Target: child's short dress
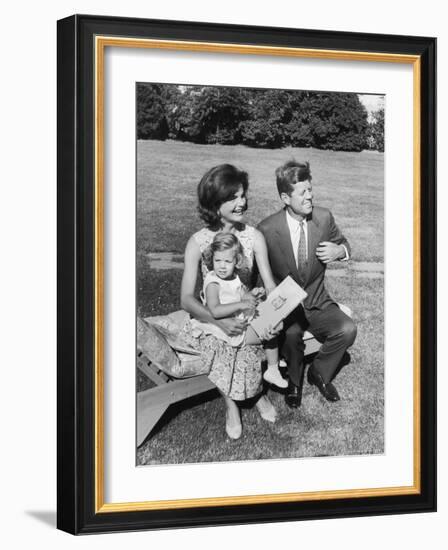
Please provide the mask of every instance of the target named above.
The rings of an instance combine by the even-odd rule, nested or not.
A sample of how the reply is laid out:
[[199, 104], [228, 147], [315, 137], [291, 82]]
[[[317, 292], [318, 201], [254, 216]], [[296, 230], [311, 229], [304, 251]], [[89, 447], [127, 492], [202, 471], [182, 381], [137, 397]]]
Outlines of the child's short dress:
[[[228, 304], [240, 302], [244, 289], [240, 279], [237, 274], [233, 280], [224, 280], [218, 277], [213, 270], [206, 275], [203, 285], [203, 292], [202, 301], [206, 306], [206, 289], [210, 283], [214, 283], [218, 284], [219, 288], [218, 292], [220, 304]], [[245, 339], [245, 332], [236, 336], [228, 336], [224, 331], [214, 324], [201, 322], [195, 319], [192, 319], [193, 334], [198, 337], [202, 331], [205, 334], [211, 334], [224, 341], [234, 347], [243, 346]], [[236, 317], [244, 318], [243, 313]]]
[[[235, 347], [211, 334], [201, 332], [199, 336], [194, 336], [194, 325], [191, 318], [183, 327], [181, 337], [188, 345], [201, 352], [201, 357], [204, 362], [204, 370], [209, 369], [209, 378], [222, 393], [234, 400], [244, 400], [258, 395], [262, 389], [262, 377], [261, 362], [264, 358], [264, 352], [262, 346], [247, 345]], [[243, 284], [248, 288], [252, 288], [253, 263], [254, 255], [254, 238], [255, 230], [253, 226], [243, 225], [240, 231], [234, 231], [242, 245], [244, 256], [243, 265], [239, 272], [239, 276]], [[209, 246], [217, 232], [204, 228], [193, 235], [201, 251], [202, 255]], [[201, 264], [201, 271], [204, 282], [209, 271], [202, 259]]]

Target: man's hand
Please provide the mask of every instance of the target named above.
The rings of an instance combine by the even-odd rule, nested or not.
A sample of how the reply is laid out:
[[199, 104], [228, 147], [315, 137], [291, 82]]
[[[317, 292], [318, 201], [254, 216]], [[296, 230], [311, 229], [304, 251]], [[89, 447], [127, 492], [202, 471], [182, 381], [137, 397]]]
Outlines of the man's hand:
[[316, 255], [320, 261], [326, 264], [344, 258], [346, 254], [345, 249], [342, 245], [340, 245], [327, 241], [323, 241], [325, 242], [320, 242], [316, 250]]
[[216, 324], [229, 336], [237, 336], [241, 334], [246, 330], [248, 323], [247, 319], [243, 319], [234, 317], [226, 318], [219, 320]]

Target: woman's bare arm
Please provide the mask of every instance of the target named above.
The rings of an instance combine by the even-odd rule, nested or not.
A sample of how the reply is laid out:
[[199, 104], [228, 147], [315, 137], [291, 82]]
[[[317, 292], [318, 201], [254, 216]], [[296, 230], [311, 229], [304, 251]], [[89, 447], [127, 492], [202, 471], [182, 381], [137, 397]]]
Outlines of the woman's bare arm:
[[257, 263], [258, 268], [266, 290], [268, 294], [273, 290], [276, 286], [269, 263], [268, 254], [267, 248], [264, 236], [259, 230], [255, 229], [254, 242], [254, 250], [255, 256]]
[[[255, 229], [254, 246], [254, 251], [259, 271], [267, 293], [268, 294], [274, 290], [276, 286], [269, 263], [268, 254], [265, 238], [261, 232]], [[283, 328], [283, 322], [281, 322], [274, 327], [270, 326], [263, 335], [259, 335], [262, 340], [269, 340], [280, 333]]]
[[201, 259], [201, 253], [198, 245], [192, 236], [186, 246], [184, 258], [184, 269], [181, 286], [181, 307], [189, 313], [195, 318], [203, 322], [213, 322], [213, 318], [209, 310], [198, 301], [194, 295], [195, 288], [198, 275], [199, 264]]

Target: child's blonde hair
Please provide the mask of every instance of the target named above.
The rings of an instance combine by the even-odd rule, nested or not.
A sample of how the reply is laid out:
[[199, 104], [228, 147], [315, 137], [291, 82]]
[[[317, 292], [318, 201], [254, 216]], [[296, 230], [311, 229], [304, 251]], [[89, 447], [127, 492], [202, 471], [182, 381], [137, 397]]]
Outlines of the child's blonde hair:
[[233, 249], [236, 261], [235, 266], [236, 270], [242, 267], [244, 255], [242, 246], [238, 238], [232, 233], [218, 233], [214, 238], [211, 244], [204, 252], [204, 261], [209, 271], [213, 270], [213, 259], [215, 252]]

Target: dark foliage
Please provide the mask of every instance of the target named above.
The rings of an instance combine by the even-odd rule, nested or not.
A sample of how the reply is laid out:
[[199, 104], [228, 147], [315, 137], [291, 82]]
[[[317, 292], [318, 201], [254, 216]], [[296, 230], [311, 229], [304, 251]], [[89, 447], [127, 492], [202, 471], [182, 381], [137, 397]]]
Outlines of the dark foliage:
[[[328, 93], [297, 91], [250, 89], [204, 86], [184, 86], [149, 84], [139, 84], [137, 92], [138, 106], [137, 113], [138, 137], [142, 139], [173, 139], [205, 144], [244, 144], [251, 147], [278, 148], [285, 146], [308, 147], [345, 151], [360, 151], [368, 147], [372, 141], [366, 110], [355, 93]], [[379, 143], [379, 130], [374, 142]]]
[[383, 152], [384, 152], [384, 120], [385, 118], [384, 107], [382, 107], [376, 111], [372, 115], [372, 120], [369, 125], [368, 132], [368, 143], [370, 148]]
[[245, 120], [241, 122], [241, 136], [243, 144], [253, 147], [257, 147], [278, 148], [284, 146], [287, 142], [284, 131], [286, 123], [290, 116], [290, 111], [287, 100], [287, 93], [280, 90], [248, 90], [249, 117]]
[[245, 91], [237, 88], [203, 87], [201, 88], [196, 87], [192, 88], [183, 88], [178, 98], [178, 105], [172, 105], [169, 115], [171, 135], [176, 139], [182, 139], [198, 143], [236, 144], [241, 142], [240, 127], [241, 121], [246, 119], [249, 113]]
[[152, 139], [165, 140], [168, 136], [168, 125], [165, 113], [165, 107], [164, 86], [155, 84], [149, 85], [139, 83], [137, 86], [137, 135], [138, 139]]

